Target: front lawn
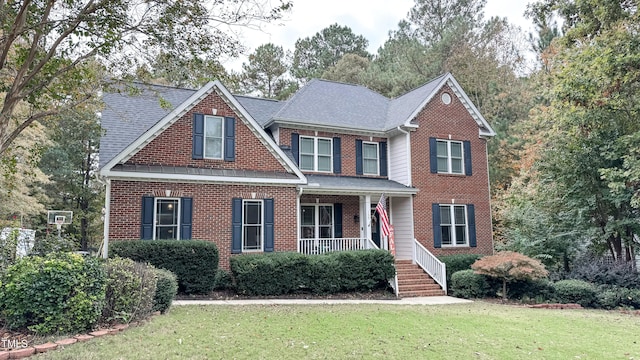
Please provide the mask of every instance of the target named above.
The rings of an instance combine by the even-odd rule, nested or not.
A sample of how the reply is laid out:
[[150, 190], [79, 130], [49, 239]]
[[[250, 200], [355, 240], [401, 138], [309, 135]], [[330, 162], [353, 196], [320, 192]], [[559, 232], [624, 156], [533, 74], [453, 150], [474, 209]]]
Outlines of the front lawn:
[[472, 304], [433, 306], [367, 305], [264, 306], [189, 306], [173, 307], [167, 315], [156, 317], [149, 324], [127, 330], [123, 333], [69, 346], [65, 349], [39, 355], [35, 359], [293, 359], [371, 359], [518, 359], [523, 358], [546, 359], [640, 359], [640, 316], [595, 310], [559, 310], [537, 309], [477, 302]]

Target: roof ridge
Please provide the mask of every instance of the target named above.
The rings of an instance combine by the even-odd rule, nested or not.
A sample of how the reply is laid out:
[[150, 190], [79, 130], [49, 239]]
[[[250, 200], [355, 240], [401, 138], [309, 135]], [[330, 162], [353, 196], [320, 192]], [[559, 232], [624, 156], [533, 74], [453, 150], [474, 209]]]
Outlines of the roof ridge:
[[157, 84], [152, 83], [139, 80], [133, 80], [127, 81], [129, 80], [118, 79], [120, 80], [113, 81], [113, 85], [123, 84], [127, 84], [128, 83], [147, 86], [154, 87], [158, 87], [177, 90], [183, 90], [194, 91], [194, 92], [206, 85], [206, 84], [202, 86], [198, 87], [198, 89], [193, 88], [189, 88], [176, 86], [171, 85]]
[[282, 100], [267, 98], [256, 96], [247, 95], [237, 94], [233, 94], [234, 97], [242, 97], [252, 99], [267, 101], [274, 102], [285, 102], [285, 100]]
[[450, 72], [446, 72], [446, 73], [440, 75], [429, 80], [425, 82], [421, 85], [414, 88], [408, 91], [401, 95], [391, 99], [392, 100], [396, 100], [415, 91], [431, 84], [437, 81], [440, 81], [445, 77], [450, 74]]

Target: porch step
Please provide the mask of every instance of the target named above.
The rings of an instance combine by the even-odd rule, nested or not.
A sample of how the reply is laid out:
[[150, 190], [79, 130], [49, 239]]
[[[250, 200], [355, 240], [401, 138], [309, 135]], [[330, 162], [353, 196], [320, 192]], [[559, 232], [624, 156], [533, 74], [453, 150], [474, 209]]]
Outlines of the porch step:
[[400, 297], [411, 297], [434, 296], [441, 296], [445, 295], [444, 290], [421, 268], [417, 264], [413, 264], [410, 260], [396, 260], [396, 270], [398, 278], [398, 293]]

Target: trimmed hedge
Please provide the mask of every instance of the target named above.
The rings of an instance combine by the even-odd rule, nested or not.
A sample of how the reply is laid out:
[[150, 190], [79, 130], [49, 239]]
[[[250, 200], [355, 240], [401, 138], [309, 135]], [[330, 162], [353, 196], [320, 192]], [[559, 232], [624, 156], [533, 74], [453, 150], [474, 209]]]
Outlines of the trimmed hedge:
[[215, 290], [230, 290], [234, 288], [233, 281], [232, 277], [229, 271], [223, 269], [219, 269], [216, 274], [215, 276], [214, 287]]
[[218, 268], [219, 256], [217, 246], [213, 242], [194, 240], [156, 240], [152, 241], [146, 240], [135, 240], [131, 241], [119, 241], [111, 243], [109, 250], [110, 256], [117, 256], [129, 258], [137, 262], [149, 263], [158, 268], [166, 269], [177, 275], [179, 292], [187, 294], [205, 294], [213, 290], [215, 283], [215, 278]]
[[454, 255], [442, 256], [438, 259], [446, 264], [446, 276], [448, 287], [451, 291], [451, 288], [452, 275], [457, 272], [463, 270], [467, 270], [471, 269], [471, 265], [477, 260], [481, 258], [484, 255], [472, 254], [458, 254]]
[[53, 253], [43, 257], [35, 256], [20, 259], [6, 270], [0, 281], [0, 315], [10, 329], [26, 328], [39, 334], [70, 333], [79, 333], [91, 329], [97, 322], [103, 309], [105, 294], [106, 275], [100, 259], [72, 253]]
[[107, 260], [105, 266], [107, 274], [107, 282], [105, 304], [102, 314], [101, 323], [128, 323], [135, 320], [140, 320], [145, 318], [152, 312], [154, 295], [156, 292], [156, 286], [157, 282], [155, 270], [152, 266], [136, 262], [127, 258], [112, 258]]
[[458, 297], [469, 299], [470, 298], [481, 298], [488, 294], [489, 285], [485, 276], [480, 274], [476, 274], [473, 270], [469, 269], [455, 272], [451, 278], [451, 283], [452, 295]]
[[176, 276], [171, 271], [164, 269], [157, 269], [156, 267], [155, 272], [157, 279], [156, 291], [153, 300], [153, 311], [159, 311], [164, 314], [169, 309], [178, 290], [178, 284]]
[[597, 289], [593, 284], [580, 280], [570, 279], [568, 280], [562, 280], [554, 283], [554, 297], [557, 302], [564, 303], [577, 303], [584, 307], [593, 307], [597, 299]]
[[240, 294], [271, 296], [295, 293], [307, 293], [322, 294], [344, 292], [370, 291], [376, 289], [385, 289], [388, 285], [388, 279], [395, 275], [394, 258], [389, 252], [382, 250], [364, 250], [360, 251], [337, 252], [312, 256], [290, 252], [263, 254], [249, 254], [231, 257], [231, 270], [236, 283], [236, 289]]

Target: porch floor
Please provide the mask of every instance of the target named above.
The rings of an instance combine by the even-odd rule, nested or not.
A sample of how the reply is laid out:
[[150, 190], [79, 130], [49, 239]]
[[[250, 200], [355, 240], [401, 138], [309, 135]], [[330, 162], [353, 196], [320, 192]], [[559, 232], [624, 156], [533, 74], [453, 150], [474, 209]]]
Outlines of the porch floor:
[[398, 279], [398, 294], [400, 298], [415, 297], [438, 296], [444, 296], [445, 292], [439, 284], [437, 283], [421, 268], [417, 264], [413, 264], [411, 260], [395, 260], [396, 268]]

